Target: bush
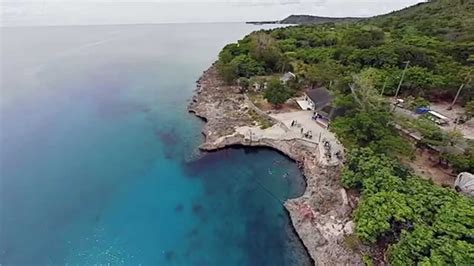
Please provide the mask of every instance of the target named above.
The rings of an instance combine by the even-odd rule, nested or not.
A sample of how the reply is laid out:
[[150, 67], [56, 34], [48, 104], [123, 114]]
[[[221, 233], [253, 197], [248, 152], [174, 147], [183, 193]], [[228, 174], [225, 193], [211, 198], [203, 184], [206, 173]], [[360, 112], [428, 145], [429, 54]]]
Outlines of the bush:
[[261, 64], [249, 56], [245, 55], [240, 55], [236, 57], [229, 63], [236, 71], [237, 76], [249, 78], [253, 76], [256, 76], [265, 74], [265, 70], [262, 64]]
[[293, 93], [287, 86], [282, 83], [281, 83], [279, 79], [272, 79], [267, 83], [267, 87], [264, 92], [264, 96], [267, 101], [276, 106], [280, 105], [286, 102], [293, 94]]
[[245, 77], [242, 77], [238, 79], [237, 82], [241, 88], [245, 91], [248, 90], [248, 89], [250, 85], [250, 81], [249, 79]]
[[408, 205], [405, 196], [401, 193], [390, 191], [392, 192], [380, 192], [366, 198], [360, 203], [355, 213], [356, 231], [359, 238], [367, 243], [374, 243], [380, 236], [389, 231], [392, 227], [392, 223], [398, 222], [401, 223], [407, 223], [413, 216], [413, 211]]
[[447, 153], [443, 154], [443, 158], [447, 160], [451, 165], [451, 166], [456, 173], [465, 172], [474, 172], [474, 154], [469, 150], [462, 154], [457, 154]]
[[406, 140], [402, 139], [390, 122], [391, 120], [390, 114], [384, 110], [375, 110], [367, 111], [363, 110], [359, 111], [355, 110], [351, 110], [348, 115], [336, 118], [331, 124], [330, 130], [335, 133], [339, 140], [343, 143], [346, 148], [365, 147], [370, 147], [374, 151], [381, 154], [411, 154], [411, 147]]
[[237, 70], [236, 66], [231, 64], [227, 64], [219, 62], [217, 66], [218, 71], [221, 78], [228, 84], [232, 84], [238, 77]]
[[[388, 248], [389, 262], [393, 265], [474, 265], [474, 245], [473, 241], [474, 229], [474, 200], [459, 194], [448, 188], [439, 187], [417, 177], [405, 174], [388, 157], [380, 156], [366, 148], [354, 150], [348, 154], [348, 159], [343, 172], [343, 181], [346, 186], [362, 188], [362, 199], [355, 212], [356, 234], [363, 242], [372, 243], [384, 237], [393, 243]], [[379, 181], [379, 173], [386, 173], [389, 180]], [[394, 185], [381, 185], [374, 186], [370, 184], [390, 184]]]
[[354, 234], [349, 234], [351, 235], [346, 235], [344, 239], [347, 247], [350, 249], [354, 251], [358, 251], [361, 245], [361, 243], [358, 237]]

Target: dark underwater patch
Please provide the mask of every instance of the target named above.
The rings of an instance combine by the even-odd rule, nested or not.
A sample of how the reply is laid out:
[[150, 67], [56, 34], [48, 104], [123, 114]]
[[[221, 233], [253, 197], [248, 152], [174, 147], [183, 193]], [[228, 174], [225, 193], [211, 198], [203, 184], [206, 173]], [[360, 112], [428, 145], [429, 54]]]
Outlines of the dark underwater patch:
[[187, 233], [186, 232], [186, 236], [187, 238], [191, 238], [197, 235], [199, 232], [198, 228], [195, 228], [193, 229]]
[[176, 204], [175, 210], [174, 208], [175, 212], [179, 212], [178, 213], [183, 211], [184, 207], [182, 204], [178, 204], [177, 206]]
[[164, 254], [165, 260], [169, 262], [170, 262], [174, 259], [176, 255], [174, 251], [165, 251]]
[[194, 204], [193, 204], [192, 208], [192, 212], [196, 215], [201, 215], [203, 213], [204, 209], [202, 205], [196, 203]]
[[168, 147], [172, 147], [177, 144], [179, 139], [175, 129], [173, 127], [172, 129], [166, 130], [158, 130], [155, 132], [155, 136], [161, 141], [164, 146]]
[[181, 145], [179, 136], [175, 128], [170, 128], [172, 129], [159, 130], [155, 131], [155, 137], [161, 142], [164, 147], [166, 147], [167, 148], [163, 149], [165, 159], [170, 159], [170, 160], [175, 158], [176, 157], [178, 152], [177, 148], [180, 144]]

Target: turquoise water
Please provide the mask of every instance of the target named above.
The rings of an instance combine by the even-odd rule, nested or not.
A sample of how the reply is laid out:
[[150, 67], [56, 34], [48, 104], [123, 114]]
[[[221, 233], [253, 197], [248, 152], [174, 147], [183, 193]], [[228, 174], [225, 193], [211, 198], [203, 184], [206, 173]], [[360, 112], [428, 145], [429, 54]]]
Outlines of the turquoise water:
[[268, 150], [230, 149], [203, 155], [196, 148], [203, 141], [199, 131], [203, 123], [185, 111], [195, 87], [194, 82], [212, 62], [223, 45], [255, 30], [256, 26], [240, 24], [162, 25], [2, 28], [1, 55], [2, 59], [0, 157], [1, 190], [0, 195], [0, 265], [83, 265], [87, 264], [140, 265], [299, 265], [309, 263], [307, 255], [289, 226], [288, 216], [281, 204], [284, 199], [299, 196], [304, 190], [304, 181], [295, 164], [276, 152]]

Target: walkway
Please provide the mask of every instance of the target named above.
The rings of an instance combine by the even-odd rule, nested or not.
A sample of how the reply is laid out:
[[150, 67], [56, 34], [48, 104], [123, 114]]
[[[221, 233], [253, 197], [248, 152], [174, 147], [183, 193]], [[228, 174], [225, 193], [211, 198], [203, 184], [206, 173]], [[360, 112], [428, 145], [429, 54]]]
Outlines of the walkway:
[[[240, 133], [253, 140], [265, 138], [269, 139], [286, 140], [299, 139], [305, 141], [310, 146], [319, 147], [320, 157], [322, 158], [326, 157], [328, 163], [333, 164], [340, 163], [335, 153], [340, 152], [343, 154], [343, 147], [336, 138], [334, 134], [327, 129], [316, 123], [312, 118], [313, 111], [298, 111], [296, 112], [292, 112], [273, 114], [269, 115], [280, 123], [266, 129], [261, 129], [258, 127], [241, 127], [236, 130]], [[324, 143], [326, 140], [330, 145], [330, 159], [325, 154]], [[303, 128], [303, 133], [310, 131], [312, 132], [312, 137], [311, 139], [304, 137], [300, 129]], [[291, 125], [293, 120], [297, 121], [297, 125], [292, 127]]]

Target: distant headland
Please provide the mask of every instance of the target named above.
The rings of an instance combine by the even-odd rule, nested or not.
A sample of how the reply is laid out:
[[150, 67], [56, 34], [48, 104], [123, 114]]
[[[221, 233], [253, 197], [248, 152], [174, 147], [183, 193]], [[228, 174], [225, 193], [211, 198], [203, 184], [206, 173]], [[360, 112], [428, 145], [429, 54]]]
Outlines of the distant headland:
[[328, 17], [308, 15], [291, 15], [286, 18], [282, 20], [268, 21], [249, 21], [245, 23], [250, 24], [260, 25], [265, 24], [295, 24], [304, 25], [315, 24], [334, 23], [338, 23], [353, 22], [365, 19], [360, 17]]

